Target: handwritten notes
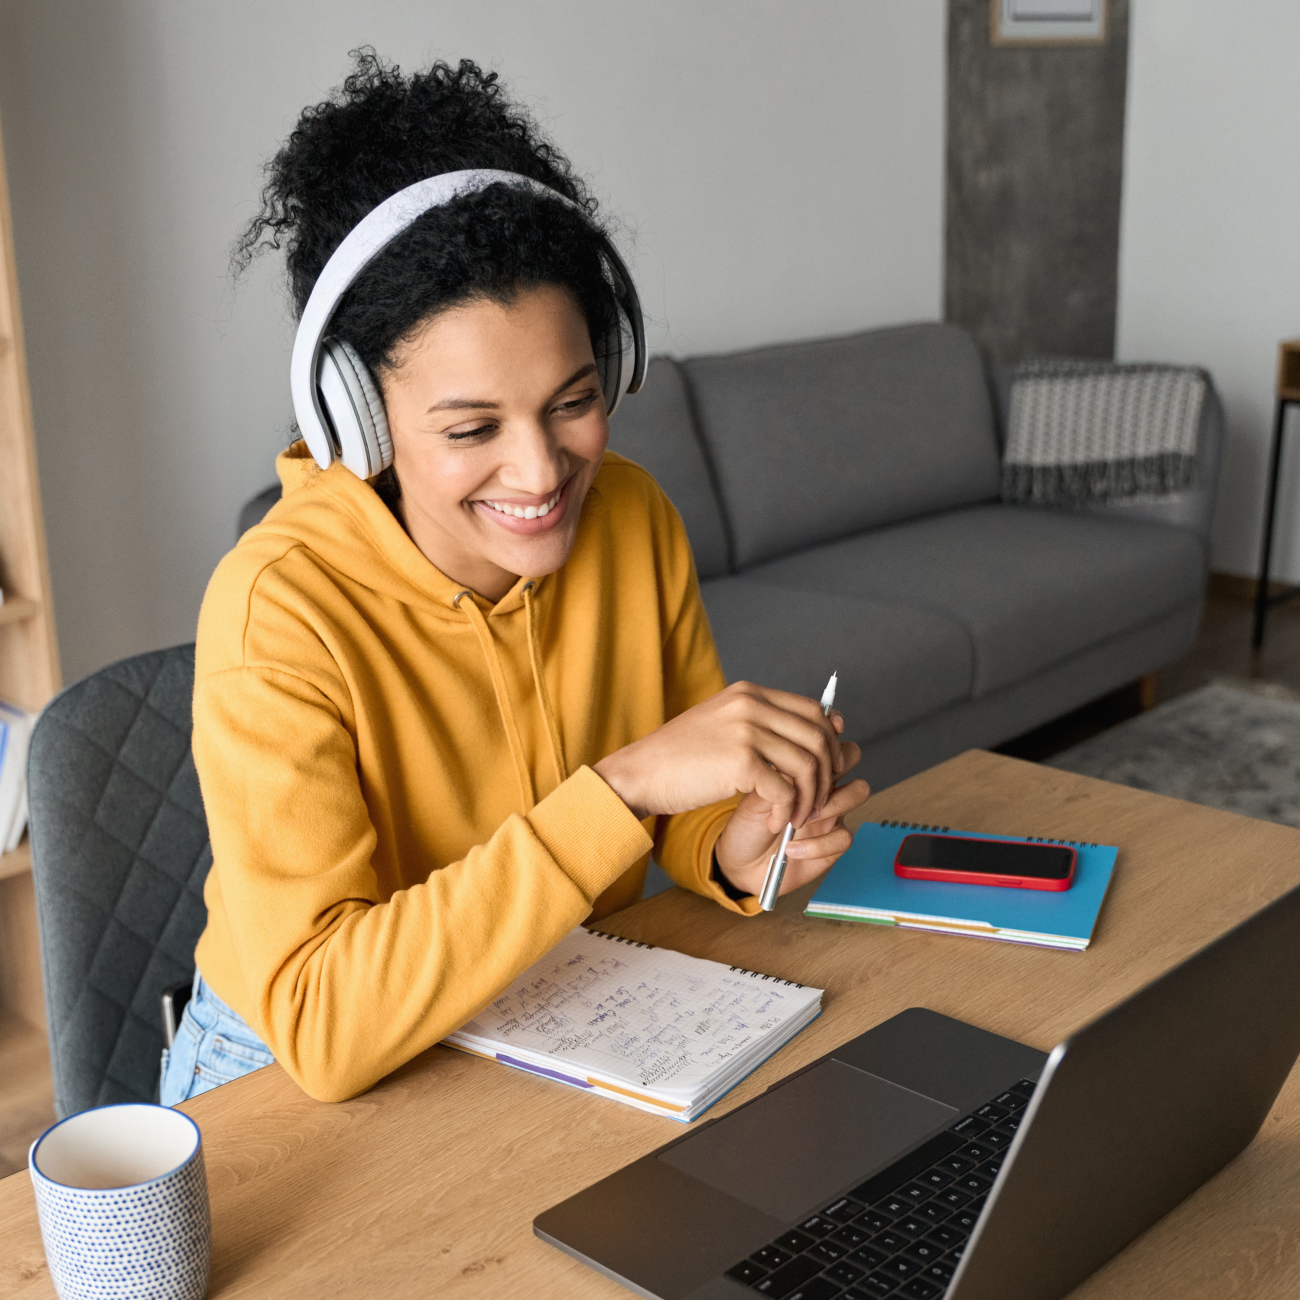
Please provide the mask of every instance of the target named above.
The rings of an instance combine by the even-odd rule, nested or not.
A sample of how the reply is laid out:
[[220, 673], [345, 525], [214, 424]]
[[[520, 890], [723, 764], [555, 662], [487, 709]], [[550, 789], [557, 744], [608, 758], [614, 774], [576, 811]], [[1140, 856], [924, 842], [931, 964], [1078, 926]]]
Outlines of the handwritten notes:
[[740, 1077], [817, 1013], [821, 992], [661, 948], [641, 946], [578, 928], [524, 974], [449, 1041], [480, 1048], [487, 1044], [516, 1063], [532, 1061], [576, 1082], [610, 1081], [687, 1102], [712, 1091], [712, 1085], [740, 1070]]

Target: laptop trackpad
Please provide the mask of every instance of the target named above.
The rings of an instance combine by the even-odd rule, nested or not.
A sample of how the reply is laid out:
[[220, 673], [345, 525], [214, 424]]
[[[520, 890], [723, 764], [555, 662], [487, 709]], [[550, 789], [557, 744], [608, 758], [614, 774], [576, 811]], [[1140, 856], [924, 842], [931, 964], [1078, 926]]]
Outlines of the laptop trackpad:
[[957, 1113], [954, 1108], [833, 1059], [777, 1087], [703, 1131], [672, 1146], [657, 1158], [703, 1183], [787, 1223], [851, 1183], [868, 1177]]

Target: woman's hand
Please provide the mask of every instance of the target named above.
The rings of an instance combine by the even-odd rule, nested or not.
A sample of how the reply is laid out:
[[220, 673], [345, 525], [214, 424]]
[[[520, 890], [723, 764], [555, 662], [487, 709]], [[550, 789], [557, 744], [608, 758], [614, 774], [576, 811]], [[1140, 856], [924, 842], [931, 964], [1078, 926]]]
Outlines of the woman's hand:
[[690, 811], [740, 793], [755, 796], [783, 826], [787, 820], [801, 827], [814, 809], [824, 805], [845, 764], [838, 736], [844, 724], [837, 714], [825, 718], [817, 701], [805, 697], [740, 681], [595, 764], [594, 769], [639, 818]]
[[685, 812], [741, 793], [745, 796], [718, 840], [715, 850], [720, 868], [737, 887], [757, 894], [769, 856], [775, 852], [787, 821], [797, 827], [782, 893], [797, 887], [826, 869], [852, 842], [842, 817], [865, 801], [870, 790], [860, 779], [836, 791], [835, 782], [861, 759], [858, 746], [838, 740], [845, 723], [836, 709], [824, 717], [819, 703], [809, 698], [740, 681], [594, 765], [594, 769], [638, 817]]
[[[823, 874], [852, 843], [852, 833], [844, 824], [844, 816], [864, 803], [871, 792], [866, 780], [856, 779], [835, 790], [823, 806], [797, 830], [787, 849], [787, 866], [780, 889], [781, 895], [796, 889]], [[719, 869], [736, 888], [757, 896], [761, 892], [770, 858], [778, 850], [785, 823], [778, 811], [750, 795], [736, 809], [714, 847]], [[857, 745], [845, 744], [840, 748], [855, 764], [859, 755]]]

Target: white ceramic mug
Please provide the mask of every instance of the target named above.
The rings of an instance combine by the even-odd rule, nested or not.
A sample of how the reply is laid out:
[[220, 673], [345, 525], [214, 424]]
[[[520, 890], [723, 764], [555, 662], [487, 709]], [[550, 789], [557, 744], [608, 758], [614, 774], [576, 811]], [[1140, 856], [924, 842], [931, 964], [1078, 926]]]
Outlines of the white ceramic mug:
[[43, 1240], [55, 1289], [62, 1300], [200, 1300], [208, 1288], [211, 1218], [199, 1126], [180, 1111], [149, 1104], [122, 1104], [83, 1111], [54, 1125], [33, 1144], [28, 1158]]

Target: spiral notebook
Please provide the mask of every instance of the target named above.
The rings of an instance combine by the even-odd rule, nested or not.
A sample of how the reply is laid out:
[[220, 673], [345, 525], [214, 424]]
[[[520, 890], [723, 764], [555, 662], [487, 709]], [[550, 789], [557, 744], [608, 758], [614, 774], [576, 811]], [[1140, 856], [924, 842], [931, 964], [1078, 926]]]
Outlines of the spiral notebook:
[[[907, 927], [1081, 952], [1089, 945], [1115, 867], [1117, 848], [1079, 841], [973, 833], [941, 827], [889, 821], [860, 825], [851, 847], [836, 863], [804, 910], [807, 916]], [[917, 831], [973, 838], [1070, 845], [1078, 851], [1075, 878], [1070, 890], [1057, 892], [898, 878], [892, 869], [896, 853], [905, 836]]]
[[579, 927], [514, 981], [481, 1013], [443, 1041], [446, 1045], [683, 1122], [692, 1121], [819, 1015], [822, 991], [773, 977]]

